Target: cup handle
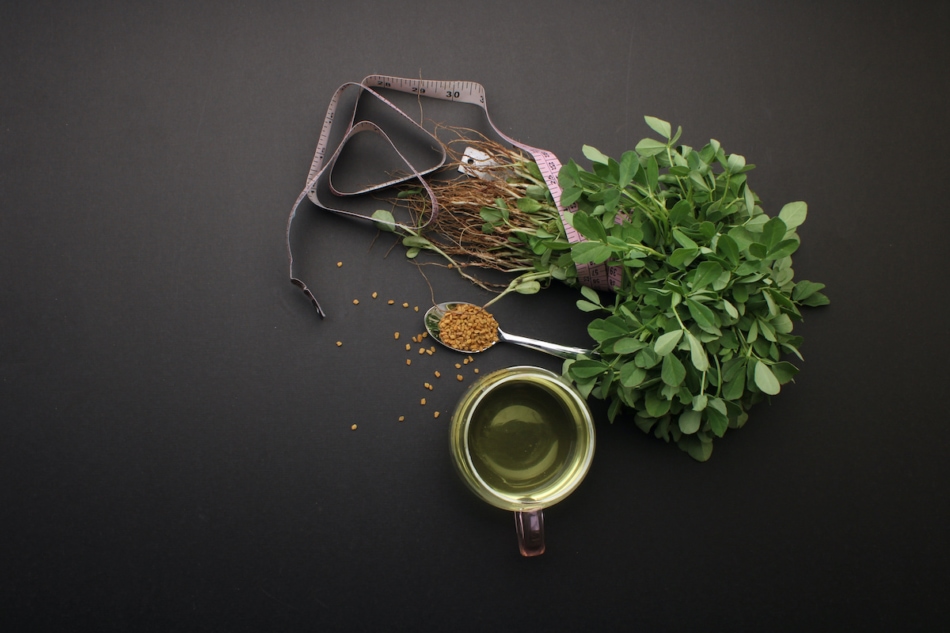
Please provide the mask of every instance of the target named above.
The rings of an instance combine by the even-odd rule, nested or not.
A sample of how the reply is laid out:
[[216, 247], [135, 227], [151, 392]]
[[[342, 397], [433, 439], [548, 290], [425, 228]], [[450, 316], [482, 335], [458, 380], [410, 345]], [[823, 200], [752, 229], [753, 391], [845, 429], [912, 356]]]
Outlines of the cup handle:
[[541, 508], [532, 510], [514, 512], [517, 536], [520, 553], [526, 557], [536, 556], [544, 553], [545, 548], [543, 514]]

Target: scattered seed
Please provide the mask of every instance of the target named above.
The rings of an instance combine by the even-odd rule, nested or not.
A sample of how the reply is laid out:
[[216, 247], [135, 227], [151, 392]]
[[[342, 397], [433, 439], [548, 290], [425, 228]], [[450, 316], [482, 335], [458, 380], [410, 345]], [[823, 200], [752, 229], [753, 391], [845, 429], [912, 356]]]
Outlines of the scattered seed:
[[400, 336], [400, 334], [399, 332], [395, 332], [394, 335], [394, 339], [398, 340]]
[[343, 263], [342, 261], [338, 261], [336, 265], [338, 266], [336, 267], [342, 267]]
[[411, 359], [408, 359], [407, 357], [406, 362], [406, 366], [411, 365]]
[[405, 347], [406, 351], [409, 351], [411, 348], [411, 346], [408, 342]]
[[422, 398], [420, 402], [421, 405], [425, 405], [426, 403], [426, 399], [424, 398]]
[[456, 363], [455, 366], [457, 369], [461, 369], [461, 365], [460, 363]]
[[374, 291], [371, 296], [374, 300], [375, 299], [378, 297], [378, 293]]
[[463, 377], [460, 373], [458, 376], [457, 374], [457, 379], [459, 382], [463, 381]]
[[435, 411], [434, 414], [434, 418], [438, 418], [440, 414], [440, 412], [439, 411]]
[[358, 299], [354, 299], [353, 302], [354, 305], [358, 305], [359, 304], [359, 300]]
[[433, 349], [429, 349], [424, 351], [430, 356], [433, 355], [435, 350]]
[[428, 336], [428, 332], [424, 332], [420, 335], [421, 337], [422, 338], [426, 338]]
[[413, 308], [415, 312], [419, 312], [419, 306], [414, 306], [414, 308]]
[[463, 365], [465, 365], [469, 364], [469, 360], [466, 358], [467, 359], [463, 359]]
[[387, 301], [388, 305], [393, 305], [395, 303], [393, 299], [390, 299]]
[[402, 305], [403, 308], [408, 308], [409, 306], [408, 302], [404, 302]]
[[355, 423], [351, 425], [351, 430], [355, 430], [354, 431], [358, 428], [356, 423], [355, 425]]
[[439, 371], [437, 369], [435, 372], [434, 370], [434, 375], [436, 378], [440, 378], [441, 375]]
[[420, 355], [425, 353], [425, 348], [419, 348], [418, 352]]
[[475, 374], [478, 374], [479, 373], [479, 369], [478, 368], [474, 368], [474, 370], [473, 370]]
[[342, 346], [342, 341], [337, 341], [336, 344], [338, 347]]
[[399, 422], [403, 422], [405, 420], [405, 416], [399, 416], [398, 420]]

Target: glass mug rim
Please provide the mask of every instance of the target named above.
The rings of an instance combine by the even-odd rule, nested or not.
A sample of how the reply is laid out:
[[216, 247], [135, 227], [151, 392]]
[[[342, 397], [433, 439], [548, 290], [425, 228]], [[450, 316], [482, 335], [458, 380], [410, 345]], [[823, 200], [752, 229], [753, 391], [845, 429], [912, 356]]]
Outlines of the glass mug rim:
[[[529, 366], [517, 366], [497, 370], [477, 380], [463, 396], [453, 413], [451, 425], [450, 444], [454, 464], [463, 481], [471, 491], [486, 502], [498, 508], [516, 512], [538, 510], [552, 506], [570, 495], [580, 484], [588, 472], [593, 459], [595, 444], [595, 434], [592, 415], [586, 402], [573, 386], [560, 376], [544, 368]], [[544, 482], [535, 492], [551, 488], [553, 492], [538, 499], [529, 499], [499, 492], [482, 477], [474, 463], [469, 448], [469, 431], [474, 413], [485, 398], [498, 388], [511, 383], [523, 383], [542, 387], [570, 411], [575, 432], [574, 445], [585, 444], [586, 449], [581, 459], [566, 472], [558, 475], [553, 482]]]

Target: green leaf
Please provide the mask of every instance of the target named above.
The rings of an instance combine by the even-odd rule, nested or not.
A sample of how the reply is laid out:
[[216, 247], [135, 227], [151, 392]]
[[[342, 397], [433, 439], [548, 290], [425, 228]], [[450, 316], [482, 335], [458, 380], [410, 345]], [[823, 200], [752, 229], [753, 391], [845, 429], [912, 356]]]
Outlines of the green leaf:
[[576, 301], [576, 307], [580, 310], [584, 312], [591, 312], [603, 309], [602, 306], [581, 299]]
[[607, 371], [608, 367], [604, 362], [593, 360], [578, 360], [572, 364], [569, 370], [571, 374], [581, 379], [588, 378], [592, 378], [600, 375]]
[[737, 242], [729, 235], [720, 235], [717, 241], [716, 250], [718, 254], [729, 261], [734, 268], [738, 265], [740, 252]]
[[431, 247], [431, 242], [427, 239], [420, 236], [410, 235], [403, 238], [402, 244], [407, 247], [423, 248], [427, 248]]
[[647, 159], [646, 166], [646, 177], [647, 185], [651, 191], [655, 191], [657, 189], [658, 179], [658, 163], [654, 156], [652, 156]]
[[746, 165], [745, 157], [737, 154], [732, 154], [727, 158], [726, 169], [729, 173], [736, 174], [741, 172]]
[[664, 383], [674, 387], [680, 385], [686, 377], [686, 369], [680, 360], [673, 354], [668, 354], [663, 359], [661, 371], [661, 377]]
[[722, 395], [726, 400], [734, 401], [738, 401], [742, 398], [745, 391], [745, 381], [746, 373], [742, 364], [737, 363], [737, 366], [743, 371], [739, 371], [723, 386]]
[[698, 248], [679, 248], [674, 250], [667, 260], [670, 265], [677, 268], [685, 266], [700, 253]]
[[765, 259], [772, 260], [780, 259], [788, 256], [794, 253], [798, 249], [800, 242], [795, 239], [782, 240], [772, 248], [767, 254]]
[[686, 410], [678, 417], [678, 425], [681, 431], [685, 434], [690, 435], [697, 432], [700, 428], [702, 417], [702, 412], [694, 410]]
[[[722, 438], [728, 427], [728, 416], [722, 411], [710, 405], [708, 408], [703, 411], [709, 423], [711, 431], [718, 437]], [[715, 400], [710, 403], [711, 405]]]
[[654, 389], [650, 389], [645, 393], [644, 400], [646, 411], [651, 417], [663, 417], [669, 410], [672, 403], [668, 400], [658, 395], [658, 390]]
[[618, 183], [618, 187], [622, 189], [629, 185], [639, 169], [639, 161], [635, 152], [627, 151], [622, 156], [620, 163]]
[[532, 213], [536, 212], [542, 208], [541, 203], [534, 199], [529, 197], [522, 197], [517, 200], [517, 206], [520, 211], [527, 213]]
[[715, 317], [713, 312], [706, 306], [688, 297], [687, 302], [687, 307], [693, 319], [702, 330], [721, 337], [721, 332], [715, 322]]
[[802, 301], [802, 304], [810, 307], [816, 307], [824, 305], [828, 305], [830, 303], [830, 299], [822, 293], [817, 292], [812, 294], [808, 297]]
[[649, 138], [644, 138], [635, 147], [636, 151], [642, 156], [647, 157], [651, 157], [664, 152], [668, 149], [666, 144]]
[[568, 207], [578, 200], [582, 196], [584, 192], [582, 188], [573, 186], [563, 188], [561, 195], [560, 202], [561, 207]]
[[672, 133], [671, 124], [667, 122], [652, 116], [644, 116], [644, 119], [648, 126], [662, 136], [663, 138], [670, 139]]
[[392, 213], [387, 210], [376, 210], [371, 216], [375, 224], [379, 230], [390, 232], [393, 232], [396, 225], [395, 219]]
[[766, 363], [760, 361], [756, 363], [754, 372], [755, 384], [763, 393], [770, 395], [777, 395], [781, 389], [779, 381]]
[[690, 249], [698, 249], [698, 244], [686, 235], [678, 228], [672, 228], [672, 235], [675, 241], [680, 244], [683, 248]]
[[[627, 335], [630, 331], [620, 324], [623, 321], [614, 317], [609, 317], [609, 319], [594, 319], [588, 326], [588, 333], [596, 342], [603, 342], [612, 338], [618, 338]], [[620, 320], [618, 324], [614, 319]]]
[[609, 157], [602, 153], [594, 147], [587, 145], [583, 145], [582, 152], [585, 157], [593, 163], [597, 163], [607, 165], [609, 161]]
[[658, 356], [665, 356], [672, 352], [681, 339], [683, 334], [683, 329], [678, 329], [666, 333], [657, 338], [654, 346], [654, 350]]
[[707, 461], [710, 457], [713, 451], [713, 445], [711, 441], [702, 441], [695, 435], [690, 435], [683, 438], [683, 442], [686, 447], [687, 453], [695, 460], [701, 462]]
[[688, 220], [692, 220], [692, 205], [688, 200], [682, 199], [673, 206], [669, 213], [669, 221], [671, 226], [674, 226], [683, 224]]
[[531, 294], [535, 294], [540, 291], [541, 287], [540, 283], [534, 279], [530, 281], [523, 282], [514, 288], [514, 290], [519, 293], [528, 295]]
[[815, 293], [825, 288], [825, 284], [803, 280], [796, 283], [792, 293], [792, 299], [796, 301], [801, 301], [808, 298]]
[[702, 342], [695, 336], [691, 333], [687, 331], [687, 339], [689, 343], [691, 359], [693, 365], [699, 372], [706, 372], [709, 368], [709, 360]]
[[804, 223], [807, 216], [807, 203], [800, 201], [787, 203], [779, 213], [778, 217], [783, 220], [788, 230], [792, 230]]
[[590, 302], [595, 304], [600, 307], [601, 304], [601, 300], [599, 295], [596, 290], [587, 286], [581, 286], [580, 291], [583, 297]]
[[770, 367], [773, 373], [780, 384], [785, 384], [793, 380], [794, 376], [799, 372], [798, 368], [786, 361], [782, 361], [774, 364]]
[[770, 252], [783, 240], [787, 230], [785, 223], [779, 218], [772, 218], [765, 223], [762, 227], [761, 243], [766, 247], [766, 251]]
[[613, 353], [623, 355], [632, 354], [646, 347], [646, 344], [635, 337], [625, 337], [613, 343]]
[[693, 291], [698, 291], [715, 282], [723, 272], [723, 268], [718, 263], [711, 261], [704, 261], [698, 265], [695, 277], [692, 283]]
[[573, 261], [578, 264], [590, 263], [597, 264], [601, 264], [611, 257], [613, 253], [611, 249], [605, 245], [598, 242], [580, 242], [572, 245], [571, 254]]
[[621, 368], [619, 374], [621, 384], [625, 387], [630, 388], [634, 388], [640, 385], [646, 377], [647, 373], [645, 369], [638, 367], [634, 362], [627, 362]]

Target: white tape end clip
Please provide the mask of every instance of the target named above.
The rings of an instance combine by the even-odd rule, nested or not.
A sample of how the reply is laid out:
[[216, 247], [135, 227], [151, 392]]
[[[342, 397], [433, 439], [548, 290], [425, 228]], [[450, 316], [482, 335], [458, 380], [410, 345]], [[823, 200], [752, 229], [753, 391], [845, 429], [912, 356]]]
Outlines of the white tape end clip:
[[491, 160], [490, 156], [486, 153], [471, 147], [466, 147], [463, 153], [462, 162], [458, 169], [459, 172], [467, 175], [485, 180], [490, 180], [494, 178], [486, 169], [497, 165], [496, 161]]

